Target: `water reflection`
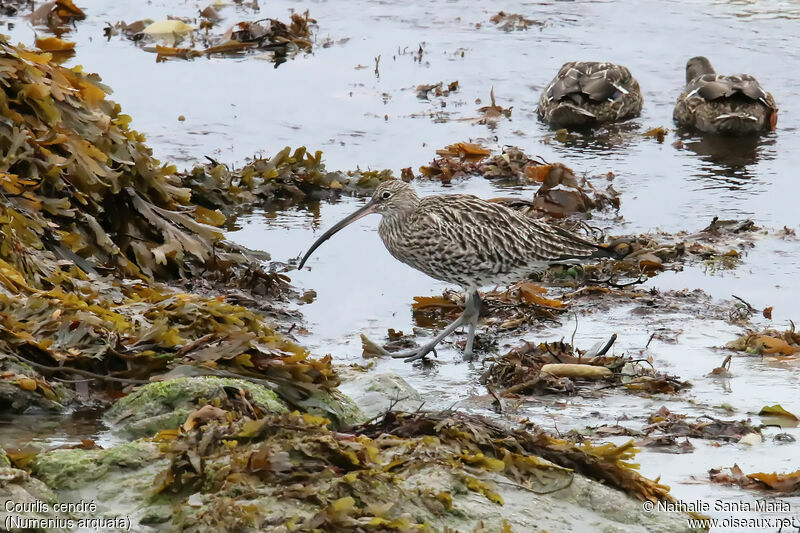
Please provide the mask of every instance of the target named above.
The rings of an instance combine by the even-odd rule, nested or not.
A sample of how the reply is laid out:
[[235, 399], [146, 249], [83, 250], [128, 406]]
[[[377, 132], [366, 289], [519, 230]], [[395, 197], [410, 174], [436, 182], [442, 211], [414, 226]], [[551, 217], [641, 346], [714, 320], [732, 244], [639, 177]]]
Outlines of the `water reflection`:
[[560, 130], [554, 131], [550, 141], [555, 151], [566, 155], [574, 153], [576, 149], [601, 154], [614, 150], [626, 148], [641, 140], [641, 125], [637, 119], [625, 122], [610, 124], [605, 124], [595, 128], [586, 129]]
[[110, 443], [109, 436], [105, 433], [106, 429], [101, 417], [102, 412], [98, 410], [84, 410], [67, 415], [52, 413], [13, 414], [9, 412], [0, 413], [0, 443], [7, 448], [20, 448], [44, 446], [49, 448], [53, 447], [75, 445], [80, 444], [82, 440], [91, 439], [104, 447]]
[[731, 190], [737, 190], [744, 189], [759, 181], [754, 172], [754, 165], [764, 153], [764, 147], [776, 144], [774, 135], [766, 136], [749, 136], [735, 137], [706, 134], [702, 136], [691, 136], [684, 134], [678, 144], [679, 150], [687, 150], [697, 155], [700, 162], [695, 169], [694, 175], [703, 182], [701, 189], [716, 189], [723, 188]]
[[[232, 232], [242, 230], [254, 219], [266, 219], [272, 221], [277, 221], [276, 227], [281, 227], [281, 223], [286, 223], [283, 216], [288, 212], [302, 214], [303, 224], [313, 229], [319, 229], [323, 223], [320, 211], [321, 199], [309, 199], [298, 202], [294, 199], [274, 199], [265, 204], [263, 209], [250, 208], [236, 213], [229, 217], [224, 227], [225, 231]], [[336, 204], [340, 200], [331, 200], [325, 203]]]

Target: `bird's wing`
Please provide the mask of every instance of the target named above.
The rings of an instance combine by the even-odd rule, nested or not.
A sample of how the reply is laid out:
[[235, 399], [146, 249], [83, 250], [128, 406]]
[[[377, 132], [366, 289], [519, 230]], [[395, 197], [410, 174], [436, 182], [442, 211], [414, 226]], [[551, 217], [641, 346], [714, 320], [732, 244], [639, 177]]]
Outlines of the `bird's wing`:
[[731, 76], [712, 74], [707, 74], [696, 78], [687, 85], [687, 94], [691, 97], [695, 97], [710, 101], [738, 96], [744, 96], [754, 101], [760, 102], [770, 108], [774, 107], [774, 100], [760, 85], [754, 77], [746, 74]]
[[582, 98], [587, 98], [595, 102], [613, 101], [632, 90], [633, 79], [629, 71], [626, 67], [610, 63], [588, 62], [572, 62], [564, 65], [545, 91], [549, 100], [556, 101], [570, 99], [579, 104]]
[[507, 207], [486, 201], [471, 195], [446, 195], [424, 198], [410, 221], [409, 229], [433, 243], [430, 247], [440, 254], [445, 254], [467, 262], [476, 268], [495, 264], [503, 271], [535, 263], [554, 262], [575, 258], [583, 258], [595, 256], [599, 247], [570, 233], [542, 222], [531, 219]]

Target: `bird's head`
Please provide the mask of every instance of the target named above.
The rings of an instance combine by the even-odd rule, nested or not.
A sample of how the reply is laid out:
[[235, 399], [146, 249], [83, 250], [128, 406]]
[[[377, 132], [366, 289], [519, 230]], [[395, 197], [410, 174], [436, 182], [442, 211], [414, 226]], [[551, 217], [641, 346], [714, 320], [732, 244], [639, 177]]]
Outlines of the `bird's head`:
[[687, 84], [698, 77], [707, 74], [716, 74], [715, 70], [708, 59], [703, 56], [697, 56], [688, 60], [686, 66], [686, 82]]
[[397, 180], [390, 180], [380, 183], [374, 192], [368, 205], [373, 205], [373, 211], [385, 215], [397, 214], [407, 211], [415, 209], [420, 199], [411, 185], [403, 181]]
[[378, 185], [371, 198], [364, 206], [334, 225], [316, 240], [303, 257], [298, 268], [302, 268], [309, 257], [323, 242], [348, 225], [369, 214], [378, 213], [384, 216], [396, 216], [406, 212], [413, 211], [417, 206], [419, 199], [413, 187], [408, 183], [398, 180], [387, 180]]

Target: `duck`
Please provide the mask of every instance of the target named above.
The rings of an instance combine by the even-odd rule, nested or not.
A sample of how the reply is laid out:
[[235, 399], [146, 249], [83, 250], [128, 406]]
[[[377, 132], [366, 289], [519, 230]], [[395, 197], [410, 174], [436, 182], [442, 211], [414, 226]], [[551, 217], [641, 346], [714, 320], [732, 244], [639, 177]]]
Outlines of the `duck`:
[[564, 64], [556, 76], [545, 88], [540, 98], [537, 111], [539, 119], [554, 127], [588, 127], [621, 121], [640, 115], [643, 103], [643, 97], [638, 83], [626, 67], [608, 62], [573, 61]]
[[707, 57], [699, 56], [689, 59], [686, 65], [686, 87], [678, 98], [674, 109], [673, 118], [678, 126], [698, 130], [705, 133], [728, 135], [749, 135], [777, 129], [778, 108], [772, 95], [764, 90], [754, 76], [743, 74], [729, 76], [717, 74]]

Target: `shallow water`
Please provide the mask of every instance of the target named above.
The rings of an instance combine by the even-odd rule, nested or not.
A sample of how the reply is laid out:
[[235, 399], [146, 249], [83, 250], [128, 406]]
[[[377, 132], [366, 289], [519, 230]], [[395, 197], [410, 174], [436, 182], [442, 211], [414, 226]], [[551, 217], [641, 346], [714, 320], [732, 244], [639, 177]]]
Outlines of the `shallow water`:
[[[335, 44], [279, 65], [252, 57], [155, 63], [155, 57], [118, 36], [107, 42], [101, 32], [106, 22], [193, 15], [206, 4], [158, 1], [142, 3], [81, 0], [88, 17], [67, 36], [78, 43], [72, 63], [100, 73], [138, 130], [146, 134], [158, 157], [188, 166], [208, 155], [228, 164], [240, 163], [255, 154], [271, 155], [286, 145], [321, 149], [330, 169], [419, 167], [432, 159], [436, 148], [474, 138], [494, 148], [509, 144], [589, 174], [615, 173], [614, 186], [622, 195], [621, 221], [601, 220], [598, 224], [614, 232], [700, 230], [714, 218], [751, 218], [759, 225], [775, 228], [800, 226], [797, 133], [800, 117], [800, 92], [795, 79], [800, 56], [796, 29], [800, 8], [793, 2], [652, 2], [639, 9], [634, 2], [506, 2], [501, 8], [546, 23], [523, 31], [503, 32], [488, 20], [499, 9], [495, 2], [325, 2], [275, 1], [263, 4], [258, 12], [237, 5], [222, 9], [227, 23], [269, 17], [288, 19], [289, 10], [308, 10], [318, 21], [317, 42], [330, 38]], [[640, 351], [656, 328], [682, 332], [676, 344], [654, 341], [649, 349], [656, 366], [692, 382], [695, 387], [675, 397], [645, 398], [611, 390], [600, 399], [534, 398], [520, 406], [517, 413], [558, 431], [614, 422], [624, 415], [639, 423], [663, 404], [676, 412], [730, 419], [752, 416], [762, 405], [780, 403], [789, 411], [800, 412], [798, 364], [735, 355], [730, 380], [706, 376], [727, 354], [718, 348], [741, 332], [737, 327], [691, 315], [640, 315], [623, 306], [609, 313], [579, 316], [576, 344], [585, 348], [617, 331], [616, 354]], [[447, 287], [393, 260], [375, 233], [375, 217], [359, 221], [320, 248], [305, 271], [290, 274], [296, 287], [317, 291], [315, 302], [300, 306], [312, 334], [299, 339], [318, 354], [331, 353], [340, 363], [362, 362], [359, 332], [382, 340], [388, 327], [409, 332], [413, 326], [410, 307], [413, 296], [438, 295]], [[708, 55], [720, 73], [753, 73], [773, 94], [780, 108], [778, 131], [751, 142], [678, 135], [672, 130], [663, 145], [640, 134], [656, 125], [671, 128], [672, 105], [682, 85], [685, 60], [696, 54]], [[628, 66], [644, 90], [643, 116], [598, 138], [585, 136], [562, 145], [534, 114], [540, 91], [566, 60], [610, 60]], [[759, 308], [774, 306], [773, 324], [781, 330], [800, 315], [799, 241], [770, 238], [759, 241], [736, 270], [709, 273], [698, 267], [661, 274], [646, 284], [663, 289], [701, 288], [717, 300], [738, 295]], [[763, 444], [751, 448], [730, 443], [717, 448], [696, 440], [694, 454], [668, 455], [645, 451], [638, 458], [644, 474], [661, 477], [681, 500], [761, 497], [705, 483], [708, 468], [738, 464], [746, 471], [796, 471], [797, 444], [777, 445], [768, 429]], [[242, 217], [230, 238], [249, 247], [267, 250], [277, 262], [297, 257], [323, 229], [362, 204], [363, 200], [343, 199], [339, 202]], [[460, 362], [460, 352], [444, 344], [434, 368], [420, 368], [393, 361], [380, 361], [377, 369], [397, 371], [422, 392], [430, 408], [456, 404], [487, 413], [486, 390], [476, 382], [483, 365]], [[467, 192], [483, 196], [531, 196], [533, 188], [502, 188], [477, 178], [450, 186], [446, 192]], [[513, 106], [512, 116], [492, 129], [474, 122], [478, 107], [487, 104], [492, 86], [500, 106]], [[417, 84], [456, 81], [461, 89], [444, 99], [446, 107], [416, 97]], [[566, 317], [561, 326], [543, 326], [522, 336], [529, 340], [552, 340], [571, 335], [575, 323]], [[34, 30], [17, 18], [13, 30], [0, 26], [16, 40], [32, 44]], [[440, 184], [418, 185], [423, 195], [443, 192]], [[724, 402], [733, 406], [733, 414], [713, 409]], [[792, 501], [794, 514], [800, 513], [800, 501]], [[413, 56], [423, 46], [421, 62]]]
[[65, 415], [53, 413], [0, 414], [0, 441], [7, 448], [26, 448], [32, 451], [36, 451], [47, 448], [80, 444], [82, 440], [92, 440], [97, 446], [108, 447], [120, 441], [112, 437], [101, 420], [102, 411], [89, 410]]

